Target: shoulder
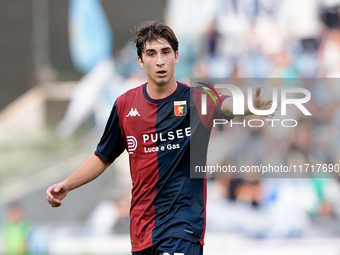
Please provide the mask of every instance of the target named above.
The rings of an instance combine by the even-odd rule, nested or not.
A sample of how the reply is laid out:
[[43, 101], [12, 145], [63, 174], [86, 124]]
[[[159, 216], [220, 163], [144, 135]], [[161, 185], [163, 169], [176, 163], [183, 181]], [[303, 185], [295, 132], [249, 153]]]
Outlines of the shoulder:
[[178, 84], [178, 88], [179, 92], [190, 92], [191, 88], [190, 86], [186, 84], [181, 82], [177, 82]]
[[183, 86], [187, 88], [190, 88], [190, 85], [186, 85], [188, 84], [181, 82], [177, 82], [182, 86]]
[[145, 83], [143, 84], [138, 86], [127, 91], [121, 95], [117, 98], [116, 103], [121, 103], [129, 99], [132, 100], [138, 95], [142, 95], [143, 87], [145, 84]]
[[176, 82], [180, 85], [178, 86], [184, 89], [190, 89], [191, 87], [185, 83], [181, 82]]

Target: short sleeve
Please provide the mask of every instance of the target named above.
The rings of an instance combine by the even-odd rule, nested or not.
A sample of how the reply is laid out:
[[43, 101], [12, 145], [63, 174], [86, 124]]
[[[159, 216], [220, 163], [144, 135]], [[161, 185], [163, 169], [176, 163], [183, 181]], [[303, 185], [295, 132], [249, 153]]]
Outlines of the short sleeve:
[[123, 152], [125, 148], [124, 139], [122, 135], [122, 131], [117, 110], [116, 102], [112, 109], [110, 116], [108, 120], [103, 134], [95, 152], [96, 155], [104, 161], [111, 163]]
[[[192, 99], [194, 104], [193, 104], [197, 110], [199, 117], [204, 125], [207, 129], [211, 129], [214, 119], [225, 119], [229, 121], [229, 120], [233, 119], [234, 116], [225, 116], [221, 110], [221, 102], [223, 103], [224, 100], [229, 100], [227, 99], [231, 96], [221, 95], [216, 96], [213, 98], [204, 91], [203, 91], [197, 87], [192, 90], [192, 94], [191, 99]], [[206, 113], [204, 114], [203, 115], [201, 111], [202, 107], [202, 94], [206, 94], [206, 105], [205, 109]]]

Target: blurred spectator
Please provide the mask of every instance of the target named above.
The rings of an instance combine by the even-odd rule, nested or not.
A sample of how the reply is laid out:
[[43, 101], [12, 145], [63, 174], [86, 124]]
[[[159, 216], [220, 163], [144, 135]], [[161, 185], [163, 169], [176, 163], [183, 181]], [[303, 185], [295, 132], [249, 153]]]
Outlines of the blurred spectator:
[[321, 0], [321, 11], [323, 20], [327, 27], [328, 26], [330, 28], [339, 28], [340, 26], [340, 21], [339, 17], [340, 9], [340, 1], [338, 0]]
[[331, 78], [335, 78], [340, 76], [340, 30], [338, 27], [337, 29], [333, 29], [325, 31], [324, 40], [323, 40], [318, 54], [320, 65], [320, 73], [321, 77]]
[[208, 41], [208, 54], [210, 57], [214, 57], [217, 55], [218, 51], [218, 43], [221, 38], [221, 34], [218, 31], [216, 27], [216, 21], [212, 21], [208, 29], [207, 37]]
[[2, 232], [4, 249], [3, 251], [5, 255], [22, 255], [27, 254], [28, 250], [28, 238], [30, 231], [30, 225], [26, 219], [24, 219], [22, 209], [17, 205], [13, 204], [8, 207], [7, 212], [7, 218], [5, 222], [2, 227]]

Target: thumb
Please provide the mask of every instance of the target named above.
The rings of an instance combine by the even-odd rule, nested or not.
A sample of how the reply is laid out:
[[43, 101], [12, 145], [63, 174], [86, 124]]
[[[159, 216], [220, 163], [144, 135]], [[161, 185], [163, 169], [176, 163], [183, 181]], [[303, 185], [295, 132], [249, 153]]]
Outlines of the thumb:
[[256, 94], [254, 94], [258, 97], [260, 97], [261, 92], [261, 88], [259, 85], [256, 89]]
[[61, 183], [57, 184], [58, 185], [54, 188], [54, 192], [58, 193], [64, 186], [64, 183]]

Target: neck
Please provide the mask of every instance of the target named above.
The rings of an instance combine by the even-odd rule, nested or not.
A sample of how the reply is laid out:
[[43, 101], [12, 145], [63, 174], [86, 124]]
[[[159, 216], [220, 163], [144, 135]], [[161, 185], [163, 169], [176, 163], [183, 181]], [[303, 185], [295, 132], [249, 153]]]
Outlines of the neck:
[[157, 100], [165, 98], [171, 95], [177, 88], [177, 83], [174, 78], [174, 80], [170, 81], [166, 84], [155, 84], [151, 82], [148, 81], [147, 86], [146, 88], [148, 93], [151, 98]]

